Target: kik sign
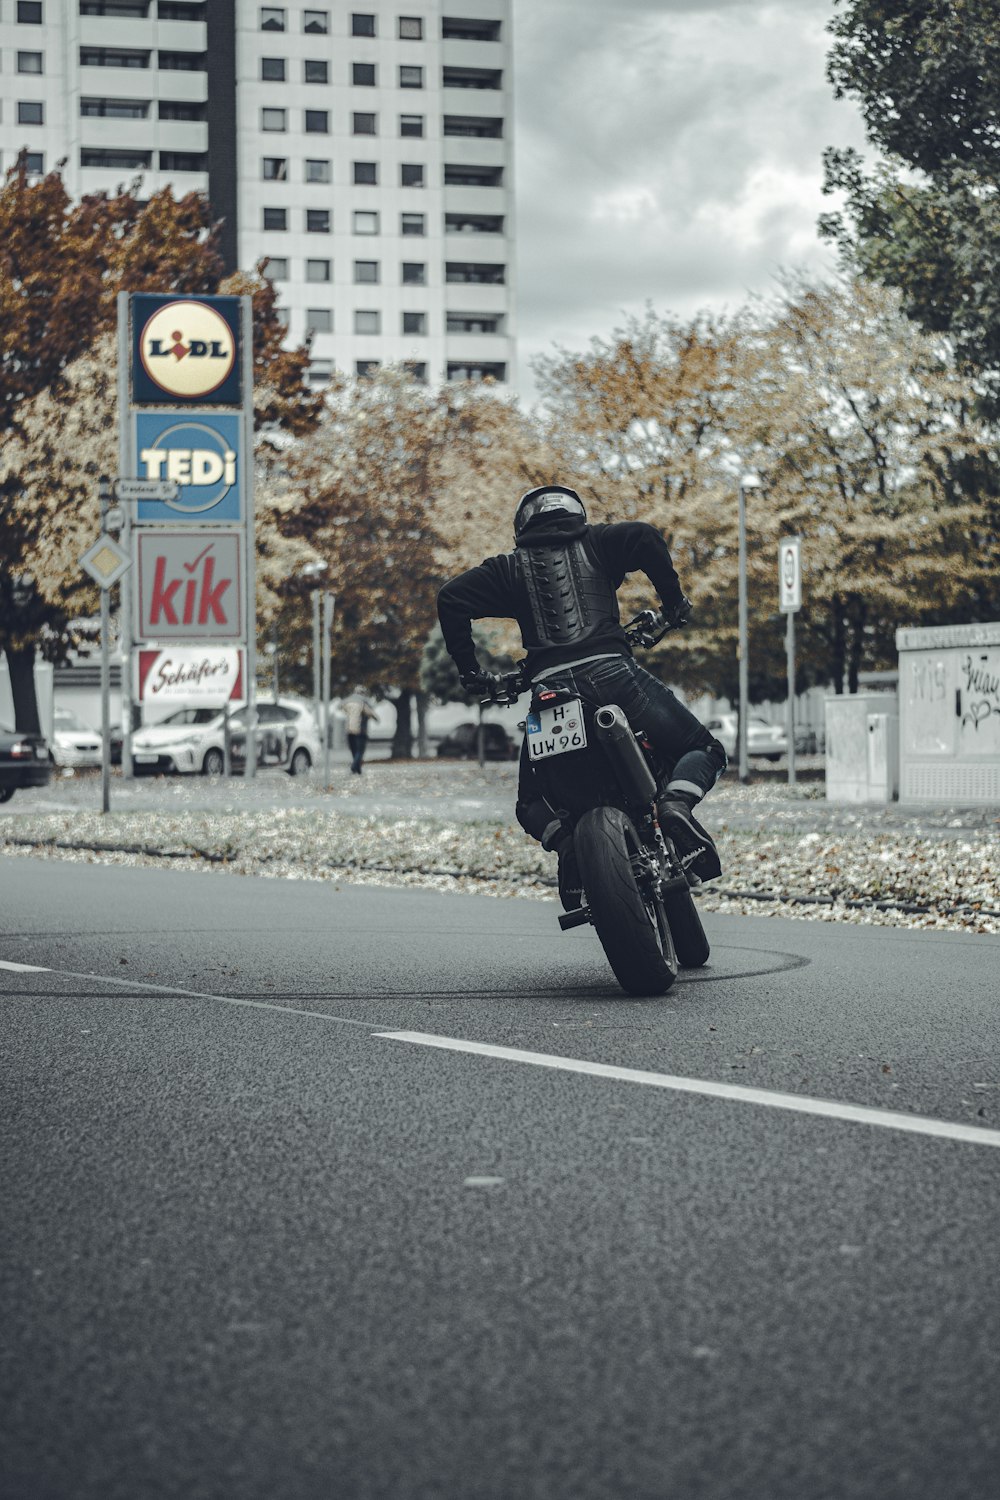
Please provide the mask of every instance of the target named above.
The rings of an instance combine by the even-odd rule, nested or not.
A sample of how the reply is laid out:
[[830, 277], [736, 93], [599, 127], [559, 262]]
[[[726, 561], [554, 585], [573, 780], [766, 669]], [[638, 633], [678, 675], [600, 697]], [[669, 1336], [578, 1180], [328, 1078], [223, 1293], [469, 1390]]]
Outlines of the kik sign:
[[137, 404], [216, 405], [238, 405], [241, 400], [240, 339], [240, 298], [232, 297], [183, 298], [137, 294], [132, 300], [132, 399]]
[[239, 641], [244, 633], [243, 586], [243, 534], [237, 530], [228, 532], [140, 530], [136, 535], [137, 556], [136, 609], [136, 639], [143, 641]]
[[240, 416], [234, 413], [198, 412], [189, 417], [174, 411], [140, 411], [134, 414], [136, 467], [139, 479], [175, 481], [180, 487], [176, 501], [139, 501], [136, 518], [140, 522], [175, 524], [179, 521], [239, 523], [243, 521]]

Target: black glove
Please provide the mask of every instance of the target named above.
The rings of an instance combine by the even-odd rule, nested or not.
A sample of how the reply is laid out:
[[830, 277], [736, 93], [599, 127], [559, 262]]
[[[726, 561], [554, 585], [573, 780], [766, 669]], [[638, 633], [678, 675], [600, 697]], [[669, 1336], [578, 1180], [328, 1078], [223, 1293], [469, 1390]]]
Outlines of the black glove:
[[672, 610], [663, 612], [663, 622], [668, 629], [680, 628], [687, 623], [693, 610], [693, 603], [683, 595], [678, 604], [674, 606]]
[[499, 675], [489, 673], [483, 670], [478, 666], [460, 672], [460, 681], [463, 688], [470, 695], [488, 696], [492, 694], [500, 680]]

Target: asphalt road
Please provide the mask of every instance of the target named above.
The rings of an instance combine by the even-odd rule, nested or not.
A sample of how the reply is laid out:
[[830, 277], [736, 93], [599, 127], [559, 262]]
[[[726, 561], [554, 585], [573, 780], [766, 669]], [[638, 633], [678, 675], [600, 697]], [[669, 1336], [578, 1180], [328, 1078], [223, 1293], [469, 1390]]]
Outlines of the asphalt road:
[[[0, 1026], [3, 1078], [2, 1429], [0, 1491], [6, 1500], [333, 1500], [646, 1500], [733, 1497], [749, 1500], [977, 1500], [996, 1489], [1000, 1400], [998, 939], [751, 918], [709, 918], [713, 960], [658, 1000], [629, 1000], [616, 992], [591, 932], [559, 933], [550, 903], [19, 859], [0, 859]], [[455, 1040], [509, 1051], [452, 1051]]]

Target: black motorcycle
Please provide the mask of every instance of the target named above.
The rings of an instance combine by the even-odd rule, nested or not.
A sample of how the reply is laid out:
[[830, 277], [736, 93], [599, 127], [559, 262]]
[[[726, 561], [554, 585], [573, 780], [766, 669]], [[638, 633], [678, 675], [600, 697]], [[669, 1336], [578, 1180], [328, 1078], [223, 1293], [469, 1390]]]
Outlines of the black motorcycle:
[[[667, 770], [640, 729], [634, 732], [619, 706], [595, 703], [560, 681], [557, 669], [530, 685], [520, 672], [500, 677], [487, 703], [513, 704], [528, 685], [533, 687], [529, 715], [522, 725], [528, 754], [547, 801], [573, 831], [573, 843], [583, 888], [583, 904], [558, 918], [562, 930], [593, 924], [616, 978], [626, 992], [638, 995], [664, 994], [674, 982], [679, 967], [699, 967], [708, 961], [710, 948], [690, 889], [696, 878], [688, 876], [672, 841], [659, 826], [655, 798]], [[652, 611], [644, 611], [625, 626], [631, 646], [652, 647], [667, 631]]]

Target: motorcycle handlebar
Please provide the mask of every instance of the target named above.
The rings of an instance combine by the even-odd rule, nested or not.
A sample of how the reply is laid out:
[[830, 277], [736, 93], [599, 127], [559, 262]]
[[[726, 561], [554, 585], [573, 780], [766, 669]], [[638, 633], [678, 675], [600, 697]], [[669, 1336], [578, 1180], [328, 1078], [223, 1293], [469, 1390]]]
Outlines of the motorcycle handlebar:
[[[655, 645], [670, 631], [682, 628], [688, 622], [684, 619], [663, 622], [657, 610], [647, 609], [639, 613], [624, 626], [626, 637], [630, 645], [648, 649]], [[480, 699], [480, 706], [484, 708], [495, 705], [512, 706], [530, 684], [522, 667], [514, 672], [498, 675], [488, 695]]]

